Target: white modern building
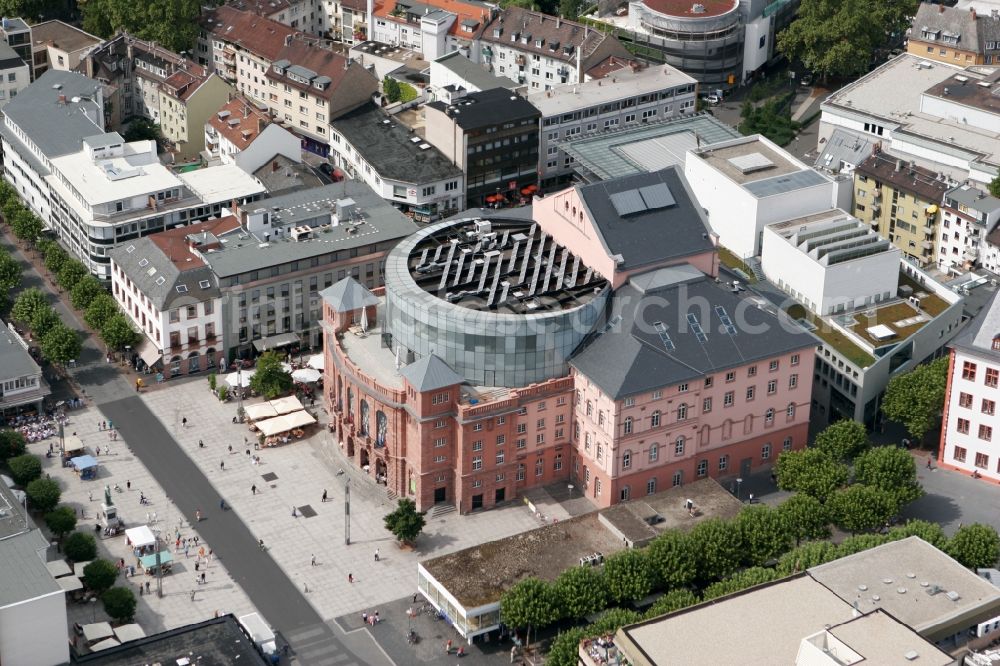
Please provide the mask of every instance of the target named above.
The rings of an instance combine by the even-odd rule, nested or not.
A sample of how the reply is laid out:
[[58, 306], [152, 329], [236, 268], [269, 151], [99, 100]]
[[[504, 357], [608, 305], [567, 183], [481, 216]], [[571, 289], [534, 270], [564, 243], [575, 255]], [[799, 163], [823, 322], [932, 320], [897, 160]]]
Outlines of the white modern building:
[[1000, 200], [990, 195], [982, 189], [965, 185], [961, 185], [946, 192], [942, 203], [937, 252], [939, 269], [945, 272], [962, 273], [972, 269], [976, 263], [985, 258], [985, 246], [988, 235], [996, 228], [1000, 215]]
[[995, 274], [1000, 275], [1000, 225], [984, 237], [983, 245], [980, 254], [980, 265]]
[[768, 280], [790, 295], [814, 314], [829, 315], [866, 307], [894, 297], [898, 288], [901, 251], [886, 240], [881, 238], [862, 222], [842, 210], [833, 209], [769, 225], [764, 228], [761, 267]]
[[719, 235], [720, 244], [742, 259], [760, 255], [764, 227], [769, 224], [836, 208], [846, 208], [839, 199], [850, 196], [850, 185], [841, 188], [832, 178], [813, 169], [762, 136], [754, 135], [710, 145], [687, 152], [685, 164], [685, 176], [707, 215], [712, 230]]
[[987, 478], [1000, 481], [1000, 450], [993, 444], [1000, 439], [1000, 419], [996, 406], [1000, 398], [1000, 297], [994, 295], [993, 299], [951, 344], [949, 377], [938, 462], [943, 466], [967, 472], [975, 471]]
[[560, 148], [559, 143], [584, 135], [642, 125], [695, 112], [697, 85], [695, 79], [668, 65], [641, 67], [625, 64], [604, 77], [577, 84], [558, 85], [549, 90], [533, 92], [526, 99], [541, 112], [539, 175], [543, 186], [571, 176], [574, 170], [574, 159]]
[[295, 163], [301, 162], [300, 140], [280, 125], [272, 122], [265, 105], [253, 102], [243, 97], [234, 97], [209, 119], [204, 128], [206, 152], [209, 158], [218, 158], [224, 164], [235, 164], [248, 174], [252, 174], [277, 156], [282, 156]]
[[22, 90], [29, 85], [31, 78], [29, 64], [23, 61], [14, 49], [4, 42], [0, 42], [0, 109], [10, 100], [14, 98]]

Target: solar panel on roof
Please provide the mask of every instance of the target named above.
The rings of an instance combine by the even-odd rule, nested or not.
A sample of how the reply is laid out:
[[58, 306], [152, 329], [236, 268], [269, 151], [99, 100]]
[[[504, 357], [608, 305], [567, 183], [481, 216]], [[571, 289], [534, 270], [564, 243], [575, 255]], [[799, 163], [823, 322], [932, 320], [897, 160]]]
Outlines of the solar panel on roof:
[[639, 188], [639, 192], [646, 205], [648, 210], [655, 210], [673, 206], [676, 202], [670, 190], [664, 182], [650, 186]]
[[704, 332], [695, 314], [689, 313], [687, 316], [689, 326], [699, 342], [707, 342], [707, 336]]
[[639, 212], [645, 211], [647, 207], [638, 190], [633, 189], [625, 191], [611, 194], [609, 197], [619, 216], [625, 216]]

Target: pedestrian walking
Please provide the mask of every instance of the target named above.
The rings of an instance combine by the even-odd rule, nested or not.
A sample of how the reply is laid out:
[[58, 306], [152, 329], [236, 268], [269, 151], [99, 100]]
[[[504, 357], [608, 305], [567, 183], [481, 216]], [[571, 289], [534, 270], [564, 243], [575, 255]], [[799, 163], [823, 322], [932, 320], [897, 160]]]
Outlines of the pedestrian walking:
[[253, 495], [255, 496], [257, 491], [256, 485], [254, 483], [251, 488], [252, 494]]
[[127, 480], [126, 485], [127, 490], [131, 491], [131, 484], [130, 480]]
[[101, 449], [100, 446], [97, 446], [96, 449], [96, 455], [99, 456], [100, 456]]
[[376, 548], [374, 552], [374, 559], [375, 563], [380, 561], [380, 555], [379, 548]]
[[206, 583], [206, 573], [203, 571], [201, 574], [201, 583], [204, 584]]
[[142, 583], [141, 583], [137, 586], [139, 587], [140, 596], [141, 598], [144, 594], [144, 589]]
[[182, 427], [186, 428], [187, 424], [187, 420], [186, 417], [183, 417], [182, 420]]
[[92, 491], [89, 491], [88, 495], [90, 503], [91, 502], [93, 501]]
[[175, 552], [179, 552], [180, 551], [181, 543], [180, 537], [177, 537], [176, 541], [175, 542]]
[[220, 461], [220, 469], [224, 471], [224, 461]]
[[351, 584], [353, 584], [354, 580], [353, 574], [349, 572], [348, 577], [348, 582]]
[[317, 565], [316, 560], [316, 556], [313, 554], [311, 557], [311, 566], [313, 566], [313, 567]]
[[233, 452], [233, 448], [231, 444], [228, 445], [228, 450], [229, 454], [232, 454]]
[[188, 558], [189, 556], [189, 548], [191, 548], [187, 545], [185, 545], [184, 549], [185, 557]]
[[926, 468], [928, 469], [932, 469], [932, 462], [931, 458], [928, 458], [926, 464]]
[[110, 429], [114, 430], [113, 422], [110, 420], [108, 420], [107, 423], [107, 428]]
[[148, 581], [145, 582], [146, 593], [149, 594], [150, 592], [150, 582]]
[[292, 514], [291, 514], [293, 518], [297, 518], [298, 517], [297, 510], [295, 506], [292, 506]]
[[196, 520], [197, 522], [201, 522], [202, 518], [202, 515], [200, 509], [196, 510]]
[[199, 448], [204, 448], [204, 445], [203, 440], [199, 439], [198, 446], [199, 444]]
[[326, 489], [325, 488], [322, 495], [322, 499], [321, 501], [325, 503], [328, 499], [328, 493]]
[[191, 592], [190, 599], [192, 603], [195, 600], [196, 590], [192, 590]]

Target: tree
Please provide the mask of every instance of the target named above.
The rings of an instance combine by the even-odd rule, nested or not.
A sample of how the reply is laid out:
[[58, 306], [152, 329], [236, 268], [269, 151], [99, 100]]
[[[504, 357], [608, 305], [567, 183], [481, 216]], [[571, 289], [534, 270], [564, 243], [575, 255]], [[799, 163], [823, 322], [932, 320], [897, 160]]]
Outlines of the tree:
[[64, 365], [79, 356], [81, 349], [81, 343], [77, 332], [60, 323], [48, 332], [41, 341], [41, 353], [50, 363]]
[[585, 617], [606, 607], [608, 600], [608, 592], [603, 578], [597, 570], [591, 567], [575, 566], [563, 571], [554, 582], [552, 587], [558, 601], [561, 616], [569, 618], [580, 618]]
[[32, 507], [40, 512], [45, 513], [52, 511], [58, 505], [61, 498], [61, 491], [58, 483], [54, 480], [46, 478], [37, 478], [26, 485], [25, 492], [27, 497]]
[[82, 562], [92, 560], [96, 557], [96, 541], [92, 534], [76, 531], [67, 536], [63, 544], [63, 551], [67, 557], [73, 562]]
[[610, 608], [603, 613], [590, 627], [590, 631], [594, 635], [606, 635], [613, 634], [618, 631], [621, 627], [639, 622], [643, 619], [641, 615], [635, 611], [622, 608]]
[[70, 260], [69, 255], [60, 246], [56, 245], [49, 249], [45, 256], [44, 262], [46, 268], [52, 275], [57, 277], [64, 264]]
[[8, 460], [8, 466], [11, 472], [12, 477], [16, 484], [23, 487], [32, 481], [39, 478], [42, 472], [42, 467], [40, 459], [36, 456], [31, 454], [22, 454]]
[[645, 613], [645, 618], [650, 619], [671, 613], [693, 605], [699, 602], [699, 598], [692, 592], [685, 588], [679, 588], [668, 592], [661, 596]]
[[632, 549], [627, 549], [611, 555], [605, 559], [603, 575], [608, 591], [612, 599], [618, 602], [629, 602], [641, 599], [650, 594], [653, 584], [653, 576], [648, 559], [643, 551]]
[[1000, 538], [994, 528], [984, 524], [976, 523], [960, 527], [948, 542], [946, 548], [948, 554], [963, 565], [969, 568], [991, 568], [997, 566], [997, 562], [1000, 557]]
[[791, 542], [791, 536], [785, 520], [779, 511], [763, 504], [758, 504], [744, 507], [732, 523], [739, 532], [745, 564], [759, 566], [787, 551]]
[[825, 506], [815, 498], [803, 493], [796, 493], [790, 497], [777, 507], [778, 514], [784, 522], [786, 530], [791, 538], [795, 540], [795, 545], [799, 546], [804, 539], [821, 539], [829, 536], [829, 519], [828, 512]]
[[772, 581], [778, 578], [778, 573], [773, 569], [761, 567], [752, 567], [741, 571], [728, 578], [708, 586], [703, 593], [703, 600], [709, 600], [714, 599]]
[[916, 12], [918, 0], [883, 0], [877, 3], [870, 3], [865, 0], [803, 0], [798, 9], [797, 19], [778, 35], [777, 48], [792, 61], [800, 60], [806, 68], [823, 76], [851, 76], [866, 73], [873, 54], [887, 43], [890, 34], [903, 32], [909, 25], [910, 19]]
[[777, 571], [784, 575], [800, 572], [817, 565], [834, 560], [840, 557], [837, 546], [827, 541], [812, 541], [804, 543], [781, 556], [778, 563]]
[[98, 295], [107, 293], [98, 279], [92, 275], [88, 275], [71, 287], [70, 291], [71, 297], [71, 303], [74, 308], [78, 310], [85, 311]]
[[31, 287], [21, 292], [15, 300], [13, 306], [11, 313], [14, 319], [23, 323], [28, 326], [33, 318], [37, 310], [50, 308], [47, 297], [39, 288]]
[[399, 101], [402, 103], [406, 103], [415, 100], [419, 94], [413, 86], [405, 82], [399, 82]]
[[530, 641], [530, 632], [532, 627], [538, 629], [558, 620], [559, 612], [557, 598], [550, 585], [536, 578], [528, 578], [517, 583], [501, 597], [500, 605], [501, 609], [501, 617], [504, 623], [513, 627], [527, 627]]
[[892, 446], [875, 447], [856, 458], [854, 466], [855, 482], [879, 489], [894, 495], [899, 506], [912, 502], [924, 493], [917, 479], [917, 470], [913, 457], [908, 451]]
[[123, 350], [127, 347], [137, 344], [138, 335], [127, 318], [122, 313], [117, 313], [106, 321], [101, 329], [101, 336], [108, 348], [114, 350]]
[[58, 315], [52, 307], [48, 307], [36, 310], [29, 324], [30, 329], [37, 339], [42, 339], [50, 331], [57, 326], [61, 325], [61, 321]]
[[0, 464], [5, 464], [12, 458], [23, 455], [26, 449], [26, 441], [23, 435], [18, 431], [11, 429], [0, 430]]
[[267, 352], [258, 359], [255, 373], [250, 380], [251, 389], [270, 400], [290, 391], [294, 385], [290, 374], [282, 368], [280, 356], [273, 352]]
[[699, 581], [706, 582], [720, 579], [733, 573], [738, 567], [742, 558], [740, 550], [741, 545], [739, 532], [730, 524], [718, 518], [713, 518], [696, 525], [689, 534], [693, 549], [698, 554], [697, 565], [697, 576]]
[[989, 183], [988, 188], [989, 191], [992, 196], [1000, 198], [1000, 174]]
[[6, 252], [0, 252], [0, 289], [5, 294], [14, 290], [20, 286], [22, 278], [22, 268], [19, 262]]
[[89, 269], [82, 263], [73, 259], [67, 259], [59, 269], [57, 279], [59, 286], [66, 290], [71, 290], [75, 285], [86, 277], [90, 275]]
[[87, 588], [99, 594], [101, 594], [112, 587], [116, 581], [119, 572], [114, 563], [104, 559], [95, 559], [87, 564], [83, 570], [83, 581]]
[[16, 237], [20, 240], [30, 244], [35, 242], [44, 229], [44, 225], [41, 220], [26, 208], [22, 208], [9, 220], [11, 229]]
[[560, 0], [558, 6], [558, 13], [568, 20], [577, 20], [581, 6], [581, 0]]
[[837, 558], [845, 557], [851, 555], [871, 549], [886, 543], [889, 539], [886, 535], [876, 534], [861, 534], [845, 538], [837, 547]]
[[54, 536], [61, 540], [65, 535], [71, 532], [75, 529], [77, 521], [76, 512], [72, 507], [64, 506], [59, 506], [45, 515], [45, 521], [47, 526]]
[[833, 460], [842, 462], [851, 460], [871, 446], [865, 426], [861, 423], [852, 420], [844, 419], [832, 424], [818, 434], [813, 446], [826, 452]]
[[101, 293], [96, 296], [87, 307], [84, 317], [85, 323], [94, 330], [101, 330], [106, 322], [119, 312], [117, 305], [113, 297], [109, 294], [105, 293]]
[[796, 451], [781, 452], [776, 464], [776, 472], [779, 487], [784, 490], [798, 491], [809, 495], [823, 502], [833, 492], [847, 483], [849, 472], [847, 466], [834, 460], [824, 450], [813, 448]]
[[199, 5], [197, 0], [165, 0], [154, 3], [131, 3], [124, 0], [89, 0], [81, 6], [84, 30], [105, 38], [113, 36], [118, 30], [124, 30], [143, 39], [155, 42], [175, 52], [190, 51], [193, 47], [198, 34]]
[[840, 490], [829, 497], [828, 503], [833, 522], [839, 527], [854, 534], [875, 529], [884, 526], [900, 507], [892, 493], [870, 486], [856, 484]]
[[902, 525], [896, 526], [889, 531], [888, 538], [891, 540], [899, 540], [913, 536], [917, 536], [925, 541], [938, 548], [944, 550], [948, 540], [943, 530], [939, 524], [921, 520], [913, 519]]
[[658, 582], [667, 589], [679, 588], [693, 582], [697, 574], [697, 555], [688, 536], [676, 530], [668, 530], [655, 538], [646, 549], [646, 555], [651, 569]]
[[117, 622], [122, 623], [130, 622], [133, 618], [136, 610], [137, 602], [133, 593], [130, 589], [123, 587], [112, 587], [104, 592], [101, 597], [105, 612]]
[[574, 627], [558, 634], [551, 644], [545, 662], [546, 666], [577, 666], [579, 661], [579, 649], [581, 641], [588, 636], [588, 629], [584, 627]]
[[67, 19], [71, 18], [67, 3], [56, 0], [1, 0], [0, 6], [3, 16], [14, 16], [31, 19], [31, 23], [45, 19]]
[[918, 366], [910, 372], [893, 377], [887, 386], [881, 407], [883, 414], [890, 419], [902, 423], [913, 438], [920, 440], [933, 428], [940, 425], [946, 387], [949, 361], [948, 357], [942, 357], [928, 364]]
[[160, 126], [156, 124], [151, 120], [146, 118], [134, 118], [129, 124], [122, 137], [128, 142], [148, 140], [159, 141], [162, 137]]
[[785, 145], [792, 141], [799, 126], [791, 119], [791, 110], [792, 94], [785, 94], [769, 99], [760, 106], [756, 106], [748, 100], [741, 109], [741, 121], [739, 127], [740, 132], [745, 135], [761, 134], [780, 145]]
[[394, 79], [387, 75], [383, 81], [383, 91], [389, 103], [394, 103], [399, 101], [401, 96], [400, 84]]
[[408, 498], [400, 498], [394, 511], [384, 517], [385, 528], [392, 533], [401, 542], [413, 542], [418, 536], [426, 524], [424, 513], [417, 511], [415, 502]]

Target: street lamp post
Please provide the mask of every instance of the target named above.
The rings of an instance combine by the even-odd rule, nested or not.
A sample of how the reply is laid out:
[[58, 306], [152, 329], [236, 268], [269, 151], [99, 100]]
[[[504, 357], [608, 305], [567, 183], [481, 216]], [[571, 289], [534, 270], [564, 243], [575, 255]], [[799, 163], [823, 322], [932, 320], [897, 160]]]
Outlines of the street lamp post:
[[238, 419], [242, 424], [243, 418], [242, 391], [242, 362], [239, 360], [233, 362], [236, 366], [237, 380], [237, 386], [235, 391], [237, 399], [237, 415]]
[[742, 501], [741, 485], [743, 481], [743, 479], [741, 478], [737, 478], [737, 497]]
[[96, 613], [97, 597], [92, 597], [90, 601], [91, 601], [92, 613], [92, 623], [96, 621]]
[[344, 532], [345, 536], [345, 545], [350, 545], [350, 479], [348, 478], [345, 482], [345, 489], [344, 493], [345, 503], [345, 514], [344, 518], [345, 522]]

